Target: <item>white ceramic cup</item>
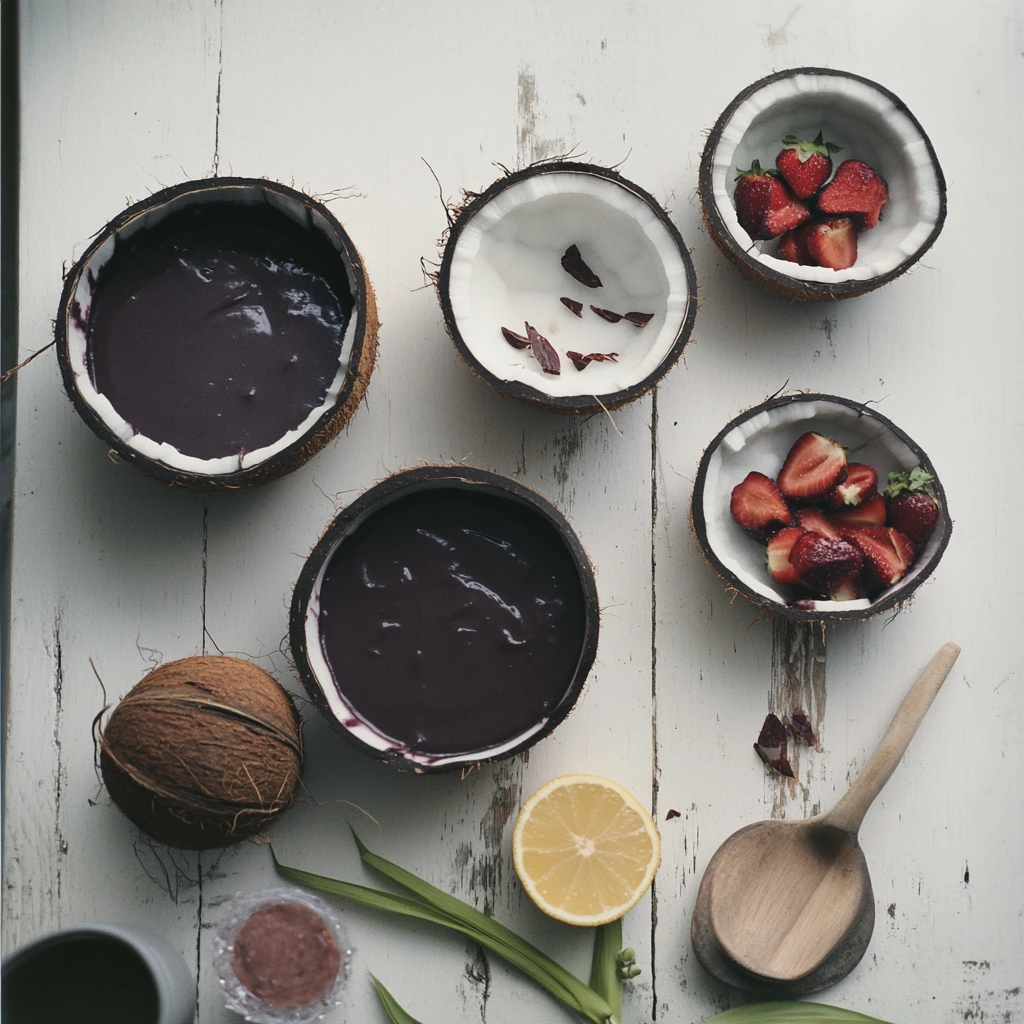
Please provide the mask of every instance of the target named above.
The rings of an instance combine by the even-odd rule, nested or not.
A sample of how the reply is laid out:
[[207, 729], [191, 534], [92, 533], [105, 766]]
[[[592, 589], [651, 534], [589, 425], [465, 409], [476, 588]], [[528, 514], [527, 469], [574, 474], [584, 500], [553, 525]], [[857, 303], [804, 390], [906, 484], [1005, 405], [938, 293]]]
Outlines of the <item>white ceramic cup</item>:
[[45, 936], [17, 950], [2, 962], [2, 1018], [5, 1024], [38, 1024], [43, 1021], [64, 1019], [67, 1012], [83, 1024], [193, 1024], [196, 1008], [195, 982], [181, 954], [162, 936], [129, 926], [90, 924], [66, 928]]

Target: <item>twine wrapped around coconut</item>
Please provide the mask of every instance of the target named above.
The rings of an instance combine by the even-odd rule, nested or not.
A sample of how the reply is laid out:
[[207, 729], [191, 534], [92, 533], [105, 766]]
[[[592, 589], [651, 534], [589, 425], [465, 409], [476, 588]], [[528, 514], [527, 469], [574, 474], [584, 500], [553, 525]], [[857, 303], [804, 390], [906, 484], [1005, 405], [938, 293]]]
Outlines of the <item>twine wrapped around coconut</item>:
[[98, 737], [102, 777], [113, 800], [133, 823], [161, 842], [189, 849], [210, 849], [241, 841], [272, 823], [291, 806], [302, 768], [301, 720], [289, 694], [267, 673], [249, 661], [223, 656], [188, 658], [164, 664], [144, 677], [114, 710]]

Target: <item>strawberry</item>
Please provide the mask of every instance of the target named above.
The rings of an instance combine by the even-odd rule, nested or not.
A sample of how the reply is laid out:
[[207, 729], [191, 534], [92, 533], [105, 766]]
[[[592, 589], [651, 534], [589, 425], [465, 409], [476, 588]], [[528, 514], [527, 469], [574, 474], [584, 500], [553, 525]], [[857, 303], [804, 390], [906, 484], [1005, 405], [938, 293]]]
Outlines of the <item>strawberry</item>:
[[806, 532], [798, 526], [784, 528], [775, 533], [768, 542], [766, 555], [768, 571], [772, 578], [780, 583], [801, 585], [802, 581], [797, 571], [792, 565], [789, 559], [790, 552], [796, 541]]
[[938, 518], [938, 504], [925, 490], [935, 478], [920, 466], [909, 473], [890, 473], [886, 490], [888, 518], [888, 524], [904, 534], [912, 543], [916, 551], [922, 551], [934, 529]]
[[778, 486], [774, 481], [758, 472], [752, 472], [732, 490], [730, 509], [733, 517], [749, 536], [763, 544], [771, 535], [792, 522], [792, 514]]
[[776, 481], [784, 496], [803, 501], [817, 499], [846, 477], [846, 451], [835, 441], [813, 432], [802, 434], [791, 448]]
[[737, 174], [734, 198], [739, 223], [753, 239], [767, 240], [787, 232], [811, 217], [810, 210], [794, 198], [775, 170], [763, 170], [756, 159], [749, 170]]
[[833, 179], [818, 197], [818, 208], [822, 213], [831, 214], [857, 215], [858, 224], [863, 229], [873, 228], [878, 223], [881, 209], [888, 201], [888, 188], [884, 179], [866, 163], [851, 159], [840, 165]]
[[797, 525], [806, 531], [814, 532], [832, 540], [843, 539], [840, 529], [834, 525], [822, 510], [814, 507], [799, 509], [796, 514]]
[[784, 260], [806, 266], [816, 265], [807, 248], [807, 241], [808, 235], [818, 222], [813, 220], [804, 223], [799, 227], [784, 234], [780, 240], [776, 253], [777, 257]]
[[818, 221], [808, 230], [804, 244], [809, 257], [816, 265], [835, 270], [844, 270], [853, 266], [857, 259], [857, 232], [851, 219], [846, 217]]
[[887, 508], [885, 499], [880, 494], [876, 494], [857, 505], [849, 507], [829, 513], [829, 519], [834, 525], [842, 530], [866, 527], [884, 527], [887, 521]]
[[870, 466], [859, 463], [847, 463], [847, 475], [844, 481], [827, 492], [824, 497], [825, 503], [833, 509], [841, 509], [846, 506], [857, 505], [877, 492], [878, 473]]
[[883, 589], [897, 583], [905, 574], [915, 556], [913, 545], [905, 535], [893, 528], [862, 528], [848, 531], [846, 537], [863, 553], [867, 582]]
[[823, 141], [823, 133], [819, 132], [813, 141], [800, 140], [796, 136], [788, 135], [782, 140], [784, 148], [776, 157], [776, 166], [797, 199], [808, 199], [815, 192], [828, 180], [833, 168], [831, 154], [840, 151], [841, 147], [829, 142]]
[[833, 600], [850, 600], [859, 596], [859, 582], [864, 566], [864, 558], [857, 546], [847, 540], [839, 539], [833, 540], [812, 532], [807, 532], [797, 539], [790, 552], [789, 562], [797, 571], [804, 584], [814, 591], [826, 595]]

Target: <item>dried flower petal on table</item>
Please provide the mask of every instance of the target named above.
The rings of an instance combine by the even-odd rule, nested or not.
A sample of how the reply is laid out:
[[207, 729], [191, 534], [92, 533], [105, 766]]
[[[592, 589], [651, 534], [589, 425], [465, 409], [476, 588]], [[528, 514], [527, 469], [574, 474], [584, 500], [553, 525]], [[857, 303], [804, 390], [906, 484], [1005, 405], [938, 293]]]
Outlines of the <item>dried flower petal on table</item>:
[[757, 740], [754, 744], [754, 749], [765, 764], [781, 774], [791, 778], [796, 777], [787, 756], [787, 735], [785, 727], [779, 718], [774, 713], [769, 713], [766, 717]]
[[790, 728], [794, 735], [801, 739], [811, 747], [817, 748], [818, 741], [806, 712], [799, 708], [795, 708], [791, 715], [789, 722]]

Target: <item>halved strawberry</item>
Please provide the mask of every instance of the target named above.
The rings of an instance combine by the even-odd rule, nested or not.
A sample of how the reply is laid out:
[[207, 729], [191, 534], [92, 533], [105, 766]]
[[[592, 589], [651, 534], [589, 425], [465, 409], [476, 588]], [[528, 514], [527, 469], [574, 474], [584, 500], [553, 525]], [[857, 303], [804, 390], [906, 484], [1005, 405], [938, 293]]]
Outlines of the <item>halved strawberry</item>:
[[890, 473], [888, 485], [885, 491], [887, 498], [888, 524], [906, 535], [918, 553], [923, 550], [937, 523], [939, 509], [937, 503], [925, 490], [935, 478], [920, 466], [908, 473]]
[[848, 531], [847, 537], [864, 555], [866, 579], [869, 583], [884, 589], [898, 582], [903, 577], [913, 561], [915, 553], [912, 543], [904, 534], [894, 528], [862, 528]]
[[873, 467], [859, 463], [848, 463], [846, 479], [828, 491], [824, 497], [825, 504], [835, 509], [841, 509], [847, 506], [859, 505], [862, 501], [877, 493], [878, 476]]
[[844, 270], [853, 266], [857, 259], [857, 232], [852, 220], [848, 217], [842, 217], [816, 222], [807, 234], [805, 244], [809, 257], [819, 266], [836, 270]]
[[887, 521], [887, 511], [886, 502], [882, 495], [876, 494], [857, 505], [830, 512], [828, 517], [834, 525], [842, 530], [847, 530], [852, 528], [881, 527], [885, 526]]
[[864, 161], [850, 160], [840, 165], [833, 179], [818, 197], [818, 208], [822, 213], [833, 214], [855, 215], [862, 230], [872, 228], [878, 224], [881, 208], [888, 202], [888, 188], [884, 179]]
[[829, 539], [837, 540], [842, 538], [841, 529], [835, 526], [821, 509], [814, 507], [800, 508], [796, 513], [796, 523], [804, 530], [817, 533]]
[[845, 449], [835, 441], [817, 433], [809, 432], [801, 436], [790, 449], [777, 480], [780, 489], [787, 497], [804, 501], [818, 498], [845, 478], [847, 465]]
[[777, 484], [767, 476], [757, 472], [752, 472], [732, 490], [730, 509], [733, 518], [750, 537], [763, 543], [778, 530], [792, 523], [792, 513]]
[[789, 558], [792, 547], [805, 531], [798, 526], [782, 528], [768, 541], [766, 557], [768, 570], [773, 579], [780, 583], [800, 585], [802, 581], [797, 571], [792, 565]]
[[826, 595], [832, 600], [850, 600], [859, 595], [859, 583], [864, 566], [864, 557], [856, 545], [844, 539], [832, 540], [815, 533], [807, 532], [797, 539], [790, 552], [789, 561], [797, 571], [803, 583], [815, 592]]
[[774, 169], [764, 170], [755, 159], [750, 169], [737, 174], [734, 198], [738, 221], [753, 239], [768, 240], [789, 231], [810, 218], [810, 210], [794, 198], [785, 184]]
[[808, 233], [815, 225], [816, 221], [809, 221], [795, 229], [785, 233], [780, 240], [776, 253], [778, 258], [804, 266], [814, 266], [815, 262], [808, 252], [807, 243]]
[[831, 154], [840, 151], [841, 147], [823, 140], [823, 132], [819, 132], [813, 141], [802, 140], [792, 135], [787, 135], [783, 140], [784, 149], [776, 157], [776, 166], [797, 198], [807, 199], [827, 181], [832, 170]]

